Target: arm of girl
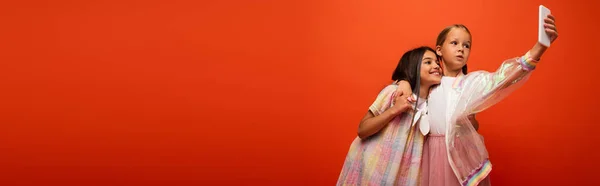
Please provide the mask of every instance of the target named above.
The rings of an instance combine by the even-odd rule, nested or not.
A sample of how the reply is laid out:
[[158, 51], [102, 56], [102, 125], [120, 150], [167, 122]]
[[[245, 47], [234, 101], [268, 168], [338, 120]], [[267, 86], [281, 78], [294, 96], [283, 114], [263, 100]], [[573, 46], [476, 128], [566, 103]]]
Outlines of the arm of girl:
[[[379, 95], [376, 100], [371, 106], [361, 121], [358, 128], [358, 138], [365, 139], [374, 134], [378, 132], [388, 124], [391, 120], [404, 112], [412, 110], [412, 103], [408, 100], [406, 95], [399, 96], [395, 96], [394, 91], [397, 87], [392, 85], [385, 88]], [[392, 103], [389, 101], [392, 96], [395, 103]]]
[[[492, 73], [481, 71], [470, 73], [459, 81], [458, 85], [466, 94], [469, 98], [467, 99], [461, 98], [467, 101], [468, 114], [480, 112], [486, 109], [500, 101], [517, 88], [521, 86], [535, 68], [538, 62], [538, 60], [548, 48], [536, 42], [536, 44], [522, 57], [506, 60], [496, 71]], [[545, 19], [546, 23], [546, 32], [550, 37], [552, 42], [554, 42], [558, 36], [553, 16], [551, 14]]]

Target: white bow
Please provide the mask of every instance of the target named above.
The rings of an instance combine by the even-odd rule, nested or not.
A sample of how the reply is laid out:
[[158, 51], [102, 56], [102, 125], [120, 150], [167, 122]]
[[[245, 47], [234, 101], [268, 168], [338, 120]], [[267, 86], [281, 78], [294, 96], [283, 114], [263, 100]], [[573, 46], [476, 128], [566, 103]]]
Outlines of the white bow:
[[416, 114], [413, 116], [415, 117], [413, 122], [412, 125], [413, 126], [420, 120], [419, 124], [419, 128], [421, 132], [424, 136], [427, 135], [430, 130], [430, 126], [427, 111], [427, 102], [426, 102], [422, 104], [421, 109], [416, 109]]

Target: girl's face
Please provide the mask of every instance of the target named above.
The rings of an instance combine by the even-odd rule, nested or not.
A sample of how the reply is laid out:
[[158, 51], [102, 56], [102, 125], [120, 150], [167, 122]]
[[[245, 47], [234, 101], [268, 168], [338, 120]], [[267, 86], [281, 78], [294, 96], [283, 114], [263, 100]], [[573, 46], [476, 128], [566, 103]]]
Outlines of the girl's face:
[[439, 62], [438, 62], [436, 54], [433, 52], [428, 50], [424, 54], [421, 61], [422, 61], [420, 75], [421, 86], [431, 85], [438, 84], [441, 82], [442, 72], [440, 69]]
[[454, 70], [461, 69], [466, 63], [469, 57], [471, 46], [471, 36], [465, 29], [461, 28], [453, 28], [448, 34], [445, 40], [441, 46], [436, 46], [437, 54], [441, 56], [446, 70]]

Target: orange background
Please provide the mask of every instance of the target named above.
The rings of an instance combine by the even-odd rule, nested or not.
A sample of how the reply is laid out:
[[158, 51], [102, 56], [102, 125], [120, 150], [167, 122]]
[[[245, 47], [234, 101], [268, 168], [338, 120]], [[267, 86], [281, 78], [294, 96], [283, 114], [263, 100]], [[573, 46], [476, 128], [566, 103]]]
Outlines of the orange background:
[[473, 48], [469, 64], [471, 69], [494, 70], [503, 60], [523, 54], [537, 41], [537, 5], [545, 4], [556, 17], [560, 37], [543, 57], [542, 62], [529, 82], [504, 101], [478, 116], [494, 166], [492, 181], [495, 185], [596, 185], [600, 154], [596, 147], [600, 138], [597, 116], [598, 92], [598, 1], [571, 0], [447, 1], [324, 1], [320, 0], [282, 1], [257, 0], [191, 1], [92, 0], [88, 1], [2, 1], [0, 7], [0, 185], [334, 185], [359, 121], [380, 90], [390, 82], [391, 74], [402, 52], [420, 45], [433, 45], [438, 32], [448, 24], [465, 23], [473, 34]]

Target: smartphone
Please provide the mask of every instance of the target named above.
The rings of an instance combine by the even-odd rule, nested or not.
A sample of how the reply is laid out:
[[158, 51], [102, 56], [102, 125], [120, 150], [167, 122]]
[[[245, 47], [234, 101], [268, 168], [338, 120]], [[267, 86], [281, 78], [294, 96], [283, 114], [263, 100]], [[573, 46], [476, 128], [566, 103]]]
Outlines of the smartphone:
[[545, 31], [545, 27], [544, 26], [545, 22], [544, 19], [550, 14], [550, 10], [544, 6], [540, 4], [539, 8], [539, 12], [538, 29], [538, 42], [543, 45], [547, 47], [550, 47], [550, 38]]

